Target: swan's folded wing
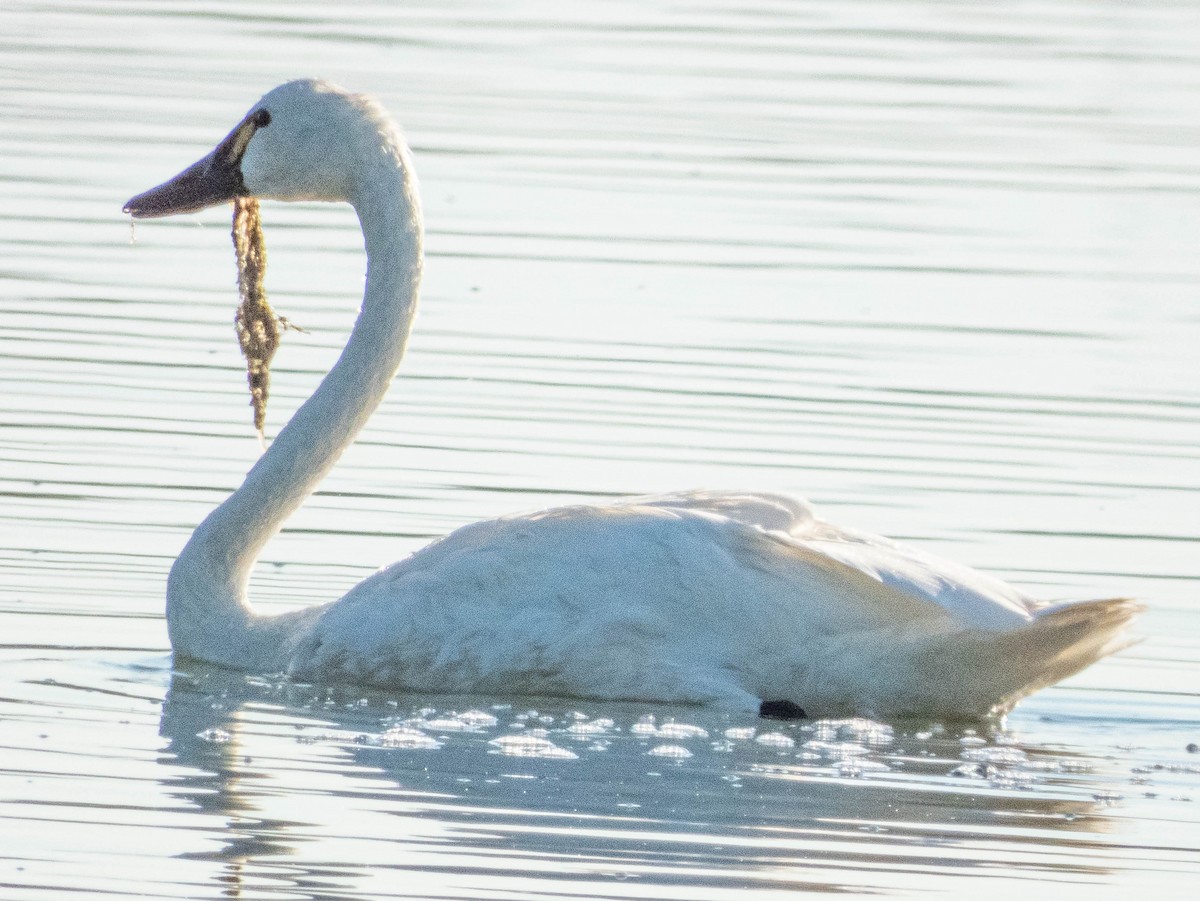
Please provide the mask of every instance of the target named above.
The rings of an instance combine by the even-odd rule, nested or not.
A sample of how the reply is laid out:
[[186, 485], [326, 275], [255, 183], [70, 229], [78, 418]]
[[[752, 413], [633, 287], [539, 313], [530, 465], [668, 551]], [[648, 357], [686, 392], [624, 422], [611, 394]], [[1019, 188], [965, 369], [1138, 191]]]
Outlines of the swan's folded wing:
[[794, 535], [807, 533], [818, 521], [809, 504], [802, 498], [776, 493], [698, 490], [674, 494], [638, 497], [622, 500], [617, 507], [640, 507], [706, 514], [725, 518], [770, 532], [780, 532]]
[[326, 627], [359, 608], [394, 611], [396, 603], [427, 604], [426, 612], [399, 617], [398, 621], [431, 623], [456, 616], [455, 630], [469, 629], [472, 611], [488, 610], [504, 620], [545, 604], [568, 615], [625, 617], [635, 608], [675, 630], [698, 617], [726, 623], [761, 622], [763, 630], [782, 630], [794, 636], [915, 627], [923, 632], [954, 632], [965, 628], [1004, 629], [1028, 623], [1031, 609], [1017, 592], [997, 580], [873, 536], [844, 531], [814, 518], [802, 502], [772, 496], [702, 493], [625, 501], [614, 505], [568, 507], [471, 524], [357, 585], [327, 618]]
[[[724, 517], [761, 530], [808, 553], [805, 564], [827, 571], [841, 569], [840, 580], [857, 586], [856, 600], [872, 599], [885, 607], [900, 605], [908, 616], [921, 616], [921, 604], [935, 605], [962, 625], [987, 630], [1015, 628], [1030, 621], [1036, 603], [1001, 580], [943, 558], [865, 532], [839, 527], [818, 518], [805, 500], [781, 494], [737, 492], [697, 491], [679, 494], [630, 499], [624, 504]], [[860, 575], [892, 591], [879, 592], [856, 577]], [[939, 611], [929, 610], [926, 615], [936, 616]], [[840, 574], [829, 572], [836, 581]]]
[[936, 604], [966, 627], [987, 630], [1005, 630], [1019, 627], [1031, 621], [1038, 604], [1009, 584], [964, 565], [877, 536], [840, 528], [818, 521], [809, 535], [794, 536], [792, 540], [815, 552], [837, 561], [907, 596]]

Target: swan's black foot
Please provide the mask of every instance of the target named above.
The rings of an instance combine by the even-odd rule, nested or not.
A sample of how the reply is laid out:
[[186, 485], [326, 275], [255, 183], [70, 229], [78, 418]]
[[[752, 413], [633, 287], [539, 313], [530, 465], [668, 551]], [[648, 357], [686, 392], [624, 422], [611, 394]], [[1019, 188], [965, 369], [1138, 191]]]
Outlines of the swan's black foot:
[[803, 708], [793, 702], [786, 700], [763, 700], [760, 705], [759, 716], [765, 718], [787, 720], [808, 718]]

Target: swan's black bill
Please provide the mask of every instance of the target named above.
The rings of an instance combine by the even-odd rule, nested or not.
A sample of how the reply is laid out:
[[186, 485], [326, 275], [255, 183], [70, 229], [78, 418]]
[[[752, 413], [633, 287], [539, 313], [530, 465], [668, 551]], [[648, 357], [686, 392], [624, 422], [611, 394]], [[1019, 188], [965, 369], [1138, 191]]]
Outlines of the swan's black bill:
[[166, 182], [129, 200], [122, 209], [136, 218], [152, 218], [194, 212], [229, 201], [238, 196], [248, 196], [241, 170], [242, 158], [255, 132], [270, 123], [270, 114], [261, 109], [248, 116], [207, 156]]
[[166, 182], [129, 200], [122, 209], [136, 218], [152, 218], [194, 212], [229, 201], [246, 193], [238, 164], [222, 164], [216, 151], [214, 152]]

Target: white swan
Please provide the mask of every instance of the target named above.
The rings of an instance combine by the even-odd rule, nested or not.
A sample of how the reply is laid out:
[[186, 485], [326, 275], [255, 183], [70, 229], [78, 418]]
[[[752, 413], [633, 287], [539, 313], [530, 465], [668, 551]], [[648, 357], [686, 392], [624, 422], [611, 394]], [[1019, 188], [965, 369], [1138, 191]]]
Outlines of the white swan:
[[376, 102], [318, 81], [294, 81], [269, 91], [211, 154], [167, 183], [134, 198], [124, 208], [136, 218], [195, 211], [243, 195], [286, 200], [349, 201], [359, 213], [369, 264], [362, 310], [341, 357], [231, 496], [201, 523], [171, 569], [167, 593], [167, 624], [175, 653], [242, 670], [286, 673], [297, 680], [337, 680], [426, 691], [543, 694], [609, 699], [717, 703], [776, 715], [850, 712], [971, 717], [1006, 710], [1024, 695], [1069, 675], [1127, 643], [1122, 634], [1138, 605], [1122, 599], [1041, 605], [996, 579], [892, 542], [824, 522], [801, 500], [774, 495], [704, 492], [553, 509], [469, 525], [364, 580], [336, 602], [275, 616], [257, 615], [245, 598], [249, 575], [260, 550], [324, 477], [382, 400], [400, 364], [414, 315], [422, 266], [422, 223], [411, 159], [397, 127]]

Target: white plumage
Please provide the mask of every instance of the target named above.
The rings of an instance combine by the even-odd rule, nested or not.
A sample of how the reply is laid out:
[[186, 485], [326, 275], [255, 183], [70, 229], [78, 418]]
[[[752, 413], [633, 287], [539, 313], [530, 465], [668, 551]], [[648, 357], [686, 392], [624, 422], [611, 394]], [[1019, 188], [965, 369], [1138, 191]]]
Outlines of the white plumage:
[[173, 568], [168, 587], [168, 625], [175, 652], [239, 669], [286, 673], [299, 680], [337, 680], [441, 692], [487, 692], [715, 703], [746, 709], [783, 700], [814, 714], [977, 716], [1006, 709], [1028, 693], [1073, 673], [1126, 643], [1122, 632], [1138, 606], [1122, 599], [1043, 605], [992, 577], [878, 537], [835, 526], [816, 517], [804, 501], [777, 495], [702, 492], [561, 508], [472, 524], [366, 579], [336, 602], [269, 618], [255, 613], [245, 598], [250, 571], [262, 547], [318, 484], [381, 401], [402, 358], [416, 305], [421, 271], [421, 217], [409, 154], [393, 122], [375, 102], [320, 82], [300, 80], [268, 92], [213, 153], [171, 181], [131, 200], [126, 210], [143, 217], [195, 210], [240, 194], [279, 199], [351, 201], [360, 216], [368, 258], [367, 286], [359, 319], [338, 362], [233, 494], [198, 527]]

